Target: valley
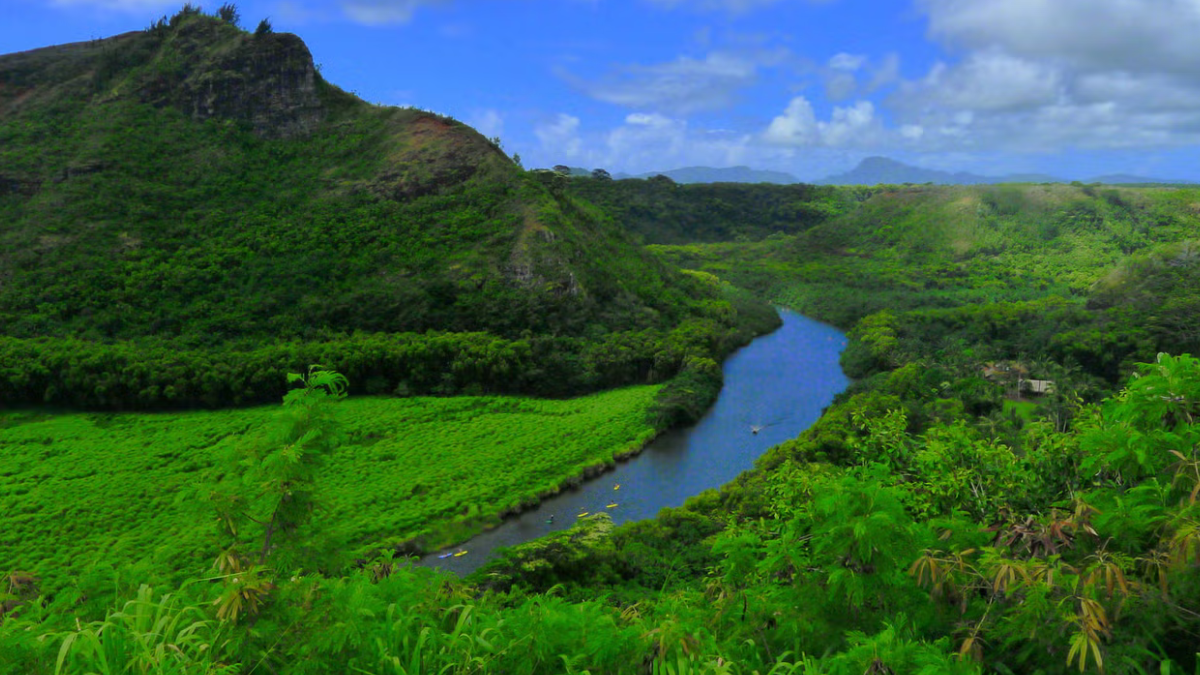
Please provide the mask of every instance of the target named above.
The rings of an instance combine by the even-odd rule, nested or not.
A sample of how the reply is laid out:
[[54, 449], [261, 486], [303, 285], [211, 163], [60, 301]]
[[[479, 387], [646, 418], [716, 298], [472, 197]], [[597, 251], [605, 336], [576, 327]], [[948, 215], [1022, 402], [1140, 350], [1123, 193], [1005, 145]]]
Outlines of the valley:
[[567, 673], [778, 675], [890, 673], [1194, 673], [1200, 644], [1200, 383], [1200, 189], [1187, 186], [678, 184], [670, 178], [622, 179], [525, 169], [497, 143], [456, 119], [417, 109], [372, 105], [324, 80], [301, 38], [189, 6], [141, 31], [0, 58], [0, 674]]

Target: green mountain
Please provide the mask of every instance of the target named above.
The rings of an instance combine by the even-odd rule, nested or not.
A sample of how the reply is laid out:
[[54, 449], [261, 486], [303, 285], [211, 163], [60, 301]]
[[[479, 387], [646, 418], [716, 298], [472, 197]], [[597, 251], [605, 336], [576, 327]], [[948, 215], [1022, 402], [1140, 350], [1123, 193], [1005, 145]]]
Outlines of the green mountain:
[[794, 234], [805, 230], [849, 208], [854, 202], [849, 192], [837, 188], [802, 184], [779, 185], [732, 183], [681, 184], [664, 175], [645, 179], [600, 180], [578, 177], [567, 181], [567, 192], [593, 204], [649, 244], [760, 240], [774, 234]]
[[[188, 9], [139, 33], [0, 56], [0, 350], [21, 366], [0, 388], [1, 400], [63, 400], [65, 387], [104, 388], [111, 400], [116, 383], [62, 381], [68, 355], [98, 350], [128, 366], [159, 351], [154, 372], [175, 350], [248, 352], [285, 341], [333, 343], [360, 334], [486, 333], [510, 341], [546, 338], [548, 352], [579, 351], [582, 344], [639, 331], [669, 332], [687, 322], [702, 321], [713, 336], [738, 333], [719, 286], [680, 273], [642, 249], [610, 219], [516, 166], [498, 147], [464, 124], [428, 111], [371, 106], [323, 80], [302, 40], [291, 34], [248, 33], [224, 21]], [[124, 404], [140, 405], [161, 400], [149, 375]], [[250, 397], [271, 401], [274, 389]], [[213, 360], [246, 362], [245, 355]]]
[[[1200, 358], [1164, 353], [1199, 347], [1200, 189], [1033, 185], [928, 187], [682, 186], [669, 179], [607, 181], [521, 171], [471, 129], [424, 111], [371, 108], [322, 81], [295, 37], [241, 33], [189, 7], [146, 33], [0, 58], [0, 453], [0, 675], [67, 673], [411, 673], [792, 675], [886, 673], [1197, 673], [1200, 624]], [[715, 360], [771, 316], [718, 276], [850, 329], [842, 365], [856, 380], [808, 431], [767, 451], [752, 470], [653, 519], [615, 527], [606, 513], [580, 513], [569, 528], [513, 549], [464, 580], [372, 551], [422, 514], [441, 517], [441, 542], [525, 501], [503, 481], [517, 464], [534, 490], [598, 437], [637, 439], [648, 433], [645, 399], [703, 402], [719, 382]], [[280, 409], [179, 414], [71, 413], [6, 405], [41, 401], [112, 407], [241, 403], [312, 362], [336, 367], [366, 391], [568, 391], [677, 376], [661, 388], [632, 388], [603, 402], [467, 397], [433, 399], [342, 398], [344, 381], [324, 371], [301, 378]], [[684, 244], [637, 248], [617, 223]], [[431, 460], [430, 445], [450, 446], [456, 458]], [[405, 458], [396, 431], [415, 434]]]
[[720, 167], [694, 166], [656, 172], [649, 172], [635, 175], [617, 174], [616, 178], [633, 178], [648, 179], [660, 175], [666, 176], [679, 183], [689, 184], [698, 183], [753, 183], [791, 184], [800, 182], [793, 175], [784, 172], [755, 169], [746, 166]]
[[949, 172], [918, 167], [883, 157], [870, 157], [863, 160], [852, 170], [842, 174], [832, 175], [818, 181], [819, 184], [838, 185], [867, 185], [912, 183], [917, 184], [929, 183], [955, 185], [970, 185], [981, 184], [1066, 182], [1053, 176], [1041, 174], [1015, 174], [1003, 176], [986, 176], [965, 172]]

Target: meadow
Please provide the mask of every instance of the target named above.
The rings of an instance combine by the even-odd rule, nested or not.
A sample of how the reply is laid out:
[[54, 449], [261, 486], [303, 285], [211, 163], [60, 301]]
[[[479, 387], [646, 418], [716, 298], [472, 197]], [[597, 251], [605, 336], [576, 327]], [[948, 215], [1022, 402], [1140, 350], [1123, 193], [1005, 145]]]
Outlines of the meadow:
[[[357, 555], [414, 540], [431, 547], [456, 541], [560, 486], [589, 467], [613, 462], [615, 457], [637, 450], [656, 434], [646, 415], [659, 387], [642, 385], [569, 400], [547, 400], [507, 397], [405, 398], [355, 397], [338, 403], [345, 442], [331, 457], [318, 480], [318, 511], [313, 518]], [[7, 552], [0, 568], [35, 572], [47, 592], [65, 586], [77, 574], [96, 565], [136, 565], [159, 574], [193, 575], [210, 565], [216, 552], [216, 530], [207, 488], [223, 453], [235, 449], [273, 421], [278, 405], [248, 409], [164, 414], [0, 413], [0, 499], [5, 505], [5, 526], [0, 532], [0, 550]]]

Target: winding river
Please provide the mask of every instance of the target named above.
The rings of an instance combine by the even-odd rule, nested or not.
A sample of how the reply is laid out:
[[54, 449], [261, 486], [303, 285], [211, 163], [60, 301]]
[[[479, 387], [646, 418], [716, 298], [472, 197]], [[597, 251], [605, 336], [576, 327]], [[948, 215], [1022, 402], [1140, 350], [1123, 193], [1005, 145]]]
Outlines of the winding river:
[[837, 329], [789, 311], [781, 310], [783, 325], [772, 333], [758, 338], [729, 357], [723, 366], [724, 386], [715, 404], [695, 426], [672, 430], [658, 437], [642, 453], [573, 489], [564, 492], [451, 550], [467, 550], [461, 557], [438, 558], [437, 554], [428, 555], [418, 563], [466, 575], [488, 561], [496, 548], [516, 545], [571, 526], [580, 512], [607, 512], [616, 524], [653, 517], [664, 507], [680, 507], [688, 497], [727, 483], [746, 470], [770, 447], [795, 437], [816, 421], [835, 395], [849, 384], [837, 363], [846, 338]]

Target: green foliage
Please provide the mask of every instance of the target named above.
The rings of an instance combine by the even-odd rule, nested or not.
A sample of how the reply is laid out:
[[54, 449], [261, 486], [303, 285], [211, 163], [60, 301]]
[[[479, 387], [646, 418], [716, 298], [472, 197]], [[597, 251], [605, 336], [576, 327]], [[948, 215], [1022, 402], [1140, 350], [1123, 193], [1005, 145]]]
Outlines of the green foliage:
[[224, 3], [217, 10], [217, 17], [226, 22], [236, 27], [240, 22], [241, 17], [236, 5], [232, 3]]
[[608, 216], [650, 244], [675, 244], [740, 240], [759, 240], [778, 233], [795, 234], [824, 222], [850, 208], [845, 193], [838, 188], [807, 185], [755, 185], [731, 183], [677, 185], [665, 175], [647, 180], [635, 179], [613, 180], [601, 169], [597, 169], [591, 177], [573, 177], [566, 183], [567, 193], [594, 204]]
[[497, 393], [568, 396], [631, 383], [658, 383], [676, 376], [689, 358], [714, 359], [779, 324], [779, 317], [768, 307], [733, 294], [727, 304], [717, 301], [704, 308], [715, 320], [685, 322], [671, 331], [654, 330], [597, 332], [594, 337], [532, 336], [508, 339], [484, 333], [362, 334], [309, 341], [272, 341], [243, 347], [228, 345], [182, 349], [173, 341], [151, 338], [109, 343], [73, 339], [21, 339], [0, 337], [0, 404], [41, 403], [87, 409], [171, 409], [253, 404], [276, 400], [284, 393], [284, 375], [318, 361], [349, 376], [355, 394], [439, 395]]
[[[331, 404], [345, 397], [349, 382], [342, 374], [311, 365], [307, 374], [288, 373], [289, 384], [301, 385], [285, 394], [279, 418], [267, 429], [258, 431], [255, 439], [229, 456], [224, 471], [225, 484], [217, 487], [212, 496], [223, 544], [219, 566], [226, 575], [245, 574], [251, 565], [266, 566], [269, 560], [277, 574], [313, 568], [320, 552], [311, 552], [313, 538], [306, 530], [316, 504], [317, 480], [320, 470], [340, 442], [340, 427]], [[232, 616], [236, 620], [237, 610], [232, 609]]]
[[264, 18], [258, 24], [254, 32], [255, 37], [259, 37], [272, 34], [274, 32], [273, 27], [268, 18]]
[[[302, 139], [256, 137], [237, 117], [196, 123], [149, 85], [186, 83], [197, 66], [183, 56], [202, 34], [232, 48], [254, 39], [187, 8], [167, 23], [60, 67], [84, 96], [48, 90], [45, 64], [0, 60], [0, 103], [32, 90], [21, 114], [0, 124], [1, 199], [0, 315], [0, 400], [117, 408], [242, 404], [287, 395], [285, 409], [156, 415], [7, 412], [0, 418], [0, 549], [8, 579], [0, 625], [0, 672], [547, 673], [1170, 673], [1195, 671], [1200, 548], [1200, 360], [1181, 353], [1195, 343], [1196, 190], [1049, 186], [824, 188], [676, 184], [668, 178], [621, 182], [520, 171], [495, 146], [452, 121], [418, 111], [372, 110], [319, 81], [327, 118]], [[859, 381], [806, 433], [769, 451], [752, 471], [653, 520], [616, 529], [602, 516], [508, 553], [467, 582], [399, 563], [391, 553], [457, 541], [589, 469], [638, 448], [661, 427], [698, 416], [720, 388], [720, 357], [779, 319], [732, 283], [851, 329], [844, 365]], [[283, 373], [323, 362], [369, 393], [572, 393], [628, 383], [668, 382], [566, 401], [484, 397], [343, 400], [335, 434], [329, 403], [347, 391], [345, 382], [316, 370], [286, 393]], [[224, 539], [208, 537], [210, 510], [194, 498], [209, 471], [224, 475]], [[210, 583], [185, 583], [224, 549]], [[1053, 380], [1053, 391], [1032, 394], [1019, 386], [1027, 379]], [[629, 233], [672, 246], [634, 247]]]
[[210, 619], [202, 609], [173, 594], [157, 595], [151, 587], [143, 585], [138, 591], [137, 597], [104, 618], [58, 636], [61, 641], [53, 673], [95, 672], [99, 675], [134, 673], [140, 675], [232, 675], [239, 671], [235, 666], [220, 664], [220, 655], [225, 653], [229, 627]]
[[[257, 459], [254, 481], [242, 468], [225, 474], [229, 490], [241, 490], [241, 503], [261, 522], [271, 509], [268, 473], [293, 470], [287, 466], [262, 466], [266, 459], [284, 460], [284, 433], [295, 433], [331, 410], [307, 410], [307, 404], [321, 399], [308, 397], [293, 406], [175, 414], [55, 414], [32, 411], [0, 413], [0, 498], [5, 504], [0, 570], [27, 570], [39, 576], [43, 590], [54, 593], [76, 584], [87, 569], [124, 567], [141, 561], [147, 572], [140, 583], [174, 582], [208, 566], [227, 540], [215, 537], [208, 473], [225, 470], [222, 458]], [[524, 508], [591, 468], [640, 449], [656, 432], [644, 421], [658, 387], [636, 387], [565, 401], [488, 397], [383, 399], [351, 397], [336, 404], [344, 438], [338, 452], [328, 455], [310, 498], [321, 504], [310, 532], [315, 560], [332, 568], [371, 551], [411, 542], [430, 549], [461, 540], [507, 513]], [[262, 546], [263, 525], [239, 520], [247, 558], [256, 562]], [[112, 584], [100, 583], [89, 594], [111, 594]], [[304, 550], [290, 551], [299, 563]], [[304, 443], [326, 440], [310, 436]]]
[[[264, 364], [297, 344], [324, 343], [320, 351], [349, 353], [356, 334], [469, 333], [461, 341], [474, 344], [481, 332], [509, 342], [547, 341], [538, 353], [553, 368], [569, 364], [582, 352], [604, 349], [607, 334], [669, 334], [686, 321], [716, 320], [713, 360], [745, 341], [746, 318], [733, 311], [719, 288], [683, 275], [643, 249], [591, 205], [553, 194], [470, 127], [427, 112], [369, 106], [317, 78], [312, 91], [286, 91], [270, 97], [299, 101], [280, 110], [256, 98], [255, 87], [278, 65], [302, 80], [311, 64], [303, 44], [290, 35], [256, 39], [192, 8], [175, 15], [168, 25], [72, 51], [69, 59], [56, 49], [0, 59], [0, 99], [6, 106], [28, 91], [0, 124], [0, 240], [6, 253], [0, 260], [0, 338], [5, 341], [3, 402], [115, 408], [193, 407], [270, 401], [280, 394], [277, 376], [313, 362], [330, 363], [362, 387], [394, 389], [409, 378], [376, 376], [385, 366], [373, 362], [364, 375], [317, 353]], [[635, 367], [620, 369], [633, 377], [619, 380], [595, 371], [571, 374], [564, 388], [553, 389], [563, 377], [528, 364], [484, 377], [455, 373], [453, 383], [406, 383], [414, 392], [500, 391], [559, 395], [670, 378], [682, 359], [649, 375]], [[210, 366], [233, 370], [227, 389], [205, 379]], [[220, 92], [207, 120], [193, 117], [199, 99]], [[113, 360], [129, 373], [113, 373]]]

